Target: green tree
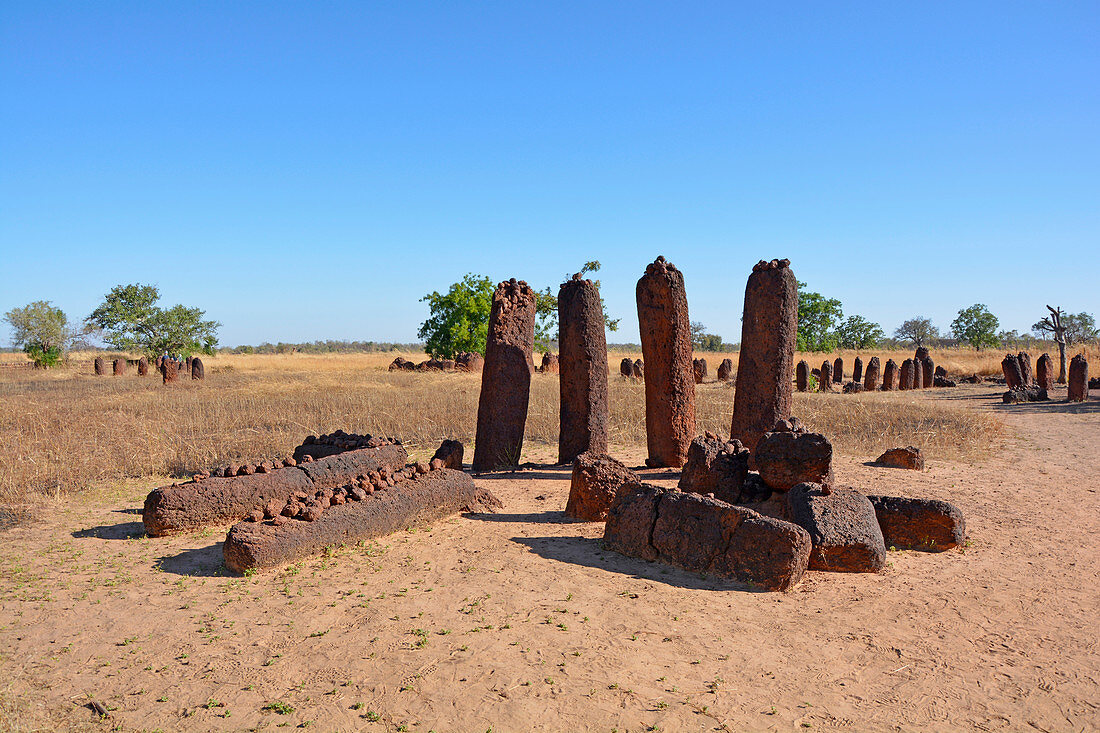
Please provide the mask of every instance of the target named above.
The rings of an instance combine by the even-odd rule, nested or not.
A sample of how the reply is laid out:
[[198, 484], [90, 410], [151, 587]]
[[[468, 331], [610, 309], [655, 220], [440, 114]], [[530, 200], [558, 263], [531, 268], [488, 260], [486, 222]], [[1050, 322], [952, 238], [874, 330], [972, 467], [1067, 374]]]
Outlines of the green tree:
[[213, 354], [217, 344], [217, 330], [222, 324], [212, 320], [204, 320], [205, 311], [178, 305], [166, 309], [157, 305], [161, 295], [157, 286], [133, 284], [116, 286], [106, 295], [104, 300], [87, 318], [86, 323], [104, 331], [104, 339], [113, 349], [141, 353], [154, 357], [165, 352], [188, 355], [198, 352]]
[[959, 341], [971, 345], [977, 350], [985, 346], [995, 347], [999, 345], [997, 330], [999, 326], [999, 321], [996, 316], [992, 314], [984, 304], [976, 304], [958, 311], [957, 317], [951, 324], [952, 333]]
[[837, 329], [840, 347], [850, 349], [865, 349], [877, 347], [886, 336], [878, 324], [870, 322], [861, 316], [857, 315], [851, 315]]
[[445, 295], [435, 291], [422, 298], [421, 302], [428, 301], [430, 313], [419, 329], [418, 337], [425, 340], [425, 350], [429, 355], [449, 359], [461, 352], [471, 352], [484, 353], [495, 285], [490, 278], [467, 273], [460, 282], [452, 284]]
[[799, 281], [797, 345], [798, 351], [825, 352], [834, 350], [839, 343], [838, 327], [843, 316], [842, 304], [839, 300], [827, 298], [818, 293], [806, 290], [807, 284]]
[[918, 316], [905, 321], [894, 331], [894, 339], [909, 341], [916, 347], [921, 347], [939, 337], [939, 331], [928, 318]]
[[[1092, 341], [1100, 338], [1100, 332], [1097, 328], [1094, 317], [1090, 313], [1082, 312], [1077, 314], [1062, 314], [1060, 318], [1060, 325], [1063, 330], [1066, 343], [1071, 344]], [[1044, 338], [1049, 338], [1057, 332], [1051, 317], [1047, 315], [1038, 322], [1032, 325], [1032, 330], [1037, 337]]]
[[21, 348], [33, 361], [37, 368], [48, 368], [60, 363], [66, 348], [75, 335], [69, 327], [67, 316], [61, 309], [53, 306], [47, 301], [35, 301], [21, 308], [14, 308], [5, 314], [4, 319], [12, 328], [12, 340], [14, 345]]
[[708, 333], [704, 324], [697, 321], [690, 322], [690, 327], [693, 349], [699, 351], [719, 352], [723, 350], [724, 344], [722, 337], [718, 335]]

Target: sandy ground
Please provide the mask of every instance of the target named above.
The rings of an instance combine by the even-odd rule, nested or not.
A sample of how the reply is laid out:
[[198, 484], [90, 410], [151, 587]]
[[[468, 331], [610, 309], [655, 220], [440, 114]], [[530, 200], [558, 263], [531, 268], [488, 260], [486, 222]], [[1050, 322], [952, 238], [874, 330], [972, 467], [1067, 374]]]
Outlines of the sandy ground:
[[[226, 576], [221, 560], [222, 528], [168, 540], [144, 538], [139, 513], [149, 482], [58, 509], [47, 518], [0, 532], [0, 728], [228, 730], [310, 726], [318, 730], [503, 731], [540, 730], [1094, 730], [1100, 726], [1100, 403], [1001, 406], [992, 387], [916, 393], [914, 399], [953, 399], [1001, 414], [1011, 435], [1003, 449], [975, 464], [932, 462], [922, 474], [863, 465], [875, 456], [840, 456], [837, 478], [871, 492], [943, 498], [958, 504], [968, 518], [969, 546], [940, 554], [893, 552], [882, 575], [810, 574], [792, 593], [767, 593], [602, 551], [602, 525], [564, 521], [569, 470], [548, 468], [478, 478], [506, 503], [501, 514], [457, 517], [272, 573], [243, 578]], [[85, 706], [92, 698], [111, 710], [102, 722]], [[535, 448], [527, 459], [548, 462], [552, 452]], [[649, 472], [650, 479], [673, 483], [674, 472]], [[641, 463], [641, 453], [618, 453], [631, 464]]]

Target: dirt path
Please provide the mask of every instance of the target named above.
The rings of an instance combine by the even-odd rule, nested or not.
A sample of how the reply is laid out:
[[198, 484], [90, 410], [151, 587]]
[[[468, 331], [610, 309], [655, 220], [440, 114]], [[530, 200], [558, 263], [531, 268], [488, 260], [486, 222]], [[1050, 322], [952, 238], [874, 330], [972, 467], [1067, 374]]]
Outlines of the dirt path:
[[[221, 565], [221, 530], [166, 540], [144, 539], [138, 512], [148, 484], [129, 488], [120, 498], [64, 507], [48, 520], [0, 532], [0, 696], [0, 715], [11, 728], [66, 727], [210, 730], [267, 729], [310, 722], [319, 730], [713, 730], [1091, 730], [1100, 728], [1100, 402], [1002, 407], [988, 387], [920, 394], [920, 399], [961, 399], [976, 409], [997, 409], [1012, 433], [1002, 451], [977, 465], [933, 462], [923, 474], [864, 466], [873, 456], [842, 456], [837, 478], [871, 492], [946, 498], [961, 507], [968, 519], [969, 547], [936, 555], [893, 551], [887, 571], [874, 576], [812, 573], [790, 594], [763, 593], [600, 550], [601, 525], [564, 522], [569, 471], [551, 468], [481, 478], [506, 504], [500, 515], [456, 518], [271, 574], [243, 578], [225, 577]], [[91, 696], [112, 709], [102, 724], [84, 705]]]

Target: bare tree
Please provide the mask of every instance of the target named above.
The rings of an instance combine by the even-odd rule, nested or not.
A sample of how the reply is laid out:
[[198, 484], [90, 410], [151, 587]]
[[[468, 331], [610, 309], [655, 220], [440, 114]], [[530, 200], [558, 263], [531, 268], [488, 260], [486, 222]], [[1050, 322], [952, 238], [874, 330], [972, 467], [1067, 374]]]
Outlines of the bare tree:
[[1059, 348], [1060, 364], [1059, 376], [1057, 382], [1064, 385], [1067, 381], [1066, 340], [1065, 333], [1066, 329], [1062, 322], [1062, 311], [1060, 307], [1056, 309], [1046, 305], [1051, 314], [1050, 320], [1051, 324], [1051, 330], [1054, 335], [1054, 339]]

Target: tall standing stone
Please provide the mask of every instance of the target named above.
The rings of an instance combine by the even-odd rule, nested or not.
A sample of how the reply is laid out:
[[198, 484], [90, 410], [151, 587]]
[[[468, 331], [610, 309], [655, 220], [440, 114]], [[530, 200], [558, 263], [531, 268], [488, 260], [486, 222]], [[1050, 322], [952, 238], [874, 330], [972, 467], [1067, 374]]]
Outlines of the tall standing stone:
[[862, 382], [863, 378], [863, 363], [861, 357], [855, 356], [853, 364], [853, 371], [852, 382]]
[[94, 370], [94, 374], [98, 376], [104, 376], [106, 373], [106, 360], [102, 357], [95, 357], [93, 364]]
[[913, 388], [913, 380], [914, 374], [913, 369], [914, 359], [906, 358], [902, 364], [899, 373], [899, 390], [908, 390]]
[[877, 356], [873, 356], [869, 359], [864, 380], [864, 387], [865, 391], [874, 391], [879, 388], [880, 378], [880, 361]]
[[178, 362], [173, 359], [163, 359], [161, 368], [162, 380], [163, 384], [173, 383], [178, 381]]
[[739, 358], [731, 433], [731, 440], [740, 440], [743, 445], [753, 452], [763, 434], [772, 430], [778, 421], [789, 418], [791, 414], [793, 360], [796, 342], [798, 300], [796, 279], [787, 259], [758, 262], [748, 279], [743, 310], [741, 347]]
[[823, 363], [819, 373], [819, 390], [823, 392], [833, 392], [832, 365], [827, 359]]
[[633, 377], [633, 362], [629, 357], [625, 357], [621, 360], [620, 367], [620, 374], [624, 377]]
[[203, 363], [199, 357], [193, 357], [191, 360], [191, 371], [190, 371], [192, 380], [203, 380], [205, 375], [204, 372], [204, 367]]
[[702, 384], [707, 374], [707, 364], [705, 358], [701, 358], [697, 359], [693, 359], [693, 376], [696, 384]]
[[546, 351], [542, 356], [540, 372], [545, 373], [559, 373], [560, 367], [560, 360], [559, 356]]
[[833, 362], [832, 371], [832, 376], [834, 383], [843, 383], [844, 367], [844, 363], [843, 358], [838, 356]]
[[922, 368], [923, 388], [929, 388], [934, 387], [936, 370], [935, 365], [930, 356], [926, 356], [922, 361]]
[[648, 456], [645, 464], [652, 467], [679, 467], [684, 464], [690, 443], [695, 433], [694, 377], [691, 332], [683, 274], [663, 257], [658, 257], [638, 282], [636, 292], [644, 367]]
[[918, 346], [915, 351], [914, 359], [922, 360], [930, 355], [929, 349], [923, 346]]
[[113, 362], [113, 376], [122, 376], [125, 374], [127, 363], [125, 359], [115, 359]]
[[644, 364], [642, 359], [635, 359], [632, 365], [632, 377], [639, 379], [644, 379]]
[[143, 356], [138, 360], [138, 375], [143, 377], [148, 375], [149, 368], [149, 363], [147, 357]]
[[560, 422], [558, 463], [571, 463], [580, 454], [586, 452], [605, 454], [608, 450], [608, 434], [609, 412], [607, 347], [601, 297], [595, 283], [576, 274], [573, 278], [560, 286], [558, 299], [559, 323]]
[[1017, 355], [1007, 354], [1002, 361], [1002, 369], [1008, 390], [1018, 389], [1024, 385], [1022, 369]]
[[733, 363], [731, 359], [727, 358], [720, 363], [717, 372], [717, 379], [720, 381], [729, 381], [733, 375]]
[[882, 391], [894, 391], [898, 385], [898, 368], [893, 359], [888, 359], [883, 369], [883, 376]]
[[808, 381], [810, 373], [810, 368], [808, 364], [805, 360], [801, 360], [796, 367], [796, 389], [800, 392], [806, 392], [808, 389]]
[[1087, 399], [1089, 391], [1088, 363], [1083, 354], [1078, 354], [1072, 358], [1069, 369], [1068, 382], [1068, 400], [1072, 402], [1082, 402]]
[[918, 359], [913, 359], [913, 380], [912, 389], [923, 389], [923, 361]]
[[472, 467], [475, 472], [488, 471], [518, 464], [521, 454], [530, 393], [536, 300], [535, 292], [527, 283], [514, 278], [499, 284], [494, 293], [488, 328], [477, 421], [475, 449]]
[[1020, 366], [1023, 383], [1025, 387], [1033, 384], [1034, 376], [1031, 357], [1028, 352], [1019, 352], [1017, 356]]
[[1054, 386], [1054, 378], [1053, 363], [1049, 354], [1045, 353], [1038, 358], [1035, 371], [1037, 386], [1048, 391], [1052, 391]]

